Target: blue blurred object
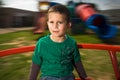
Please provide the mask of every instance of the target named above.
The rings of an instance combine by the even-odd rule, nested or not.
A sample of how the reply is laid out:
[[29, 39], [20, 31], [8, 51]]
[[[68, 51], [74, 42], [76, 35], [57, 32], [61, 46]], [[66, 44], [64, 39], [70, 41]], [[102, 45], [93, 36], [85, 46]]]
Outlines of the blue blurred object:
[[91, 16], [86, 20], [86, 26], [87, 24], [88, 28], [92, 29], [100, 38], [105, 38], [103, 39], [110, 38], [111, 38], [115, 36], [117, 31], [117, 27], [113, 25], [109, 25], [107, 22], [107, 21], [106, 17], [100, 14], [95, 14]]
[[60, 3], [54, 2], [50, 2], [50, 6], [54, 6], [55, 5]]

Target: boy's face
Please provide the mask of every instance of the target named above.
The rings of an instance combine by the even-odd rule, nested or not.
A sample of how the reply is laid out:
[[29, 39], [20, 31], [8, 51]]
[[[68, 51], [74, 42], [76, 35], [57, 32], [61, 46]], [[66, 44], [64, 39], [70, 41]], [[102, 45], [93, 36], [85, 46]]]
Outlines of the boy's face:
[[47, 20], [48, 27], [50, 32], [53, 36], [60, 37], [64, 36], [66, 32], [68, 27], [70, 27], [70, 23], [67, 23], [67, 22], [64, 15], [57, 12], [52, 12], [48, 14], [48, 22]]

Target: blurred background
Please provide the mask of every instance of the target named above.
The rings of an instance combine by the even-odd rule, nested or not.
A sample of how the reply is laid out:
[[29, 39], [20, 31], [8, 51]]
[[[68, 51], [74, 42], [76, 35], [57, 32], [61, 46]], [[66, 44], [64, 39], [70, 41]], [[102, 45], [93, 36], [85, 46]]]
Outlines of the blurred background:
[[[99, 44], [120, 45], [120, 0], [0, 0], [0, 50], [4, 50], [13, 48], [17, 48], [25, 46], [30, 46], [34, 45], [35, 46], [38, 39], [48, 34], [49, 34], [49, 32], [47, 28], [45, 17], [46, 16], [46, 12], [50, 6], [52, 6], [58, 4], [62, 4], [66, 6], [70, 11], [72, 20], [71, 20], [73, 24], [70, 30], [68, 30], [68, 34], [72, 37], [76, 39], [77, 43], [86, 43]], [[93, 78], [93, 80], [115, 80], [114, 74], [111, 62], [109, 56], [109, 54], [107, 54], [107, 51], [95, 50], [88, 50], [82, 49], [80, 50], [84, 66], [89, 76]], [[27, 80], [28, 78], [31, 62], [32, 52], [28, 52], [30, 53], [27, 53], [12, 55], [1, 57], [0, 58], [0, 79], [3, 80]], [[76, 4], [78, 4], [85, 3], [92, 5], [94, 7], [91, 9], [95, 10], [95, 13], [102, 15], [105, 17], [105, 21], [107, 21], [107, 24], [112, 25], [117, 28], [114, 35], [112, 37], [106, 38], [100, 38], [99, 36], [100, 34], [97, 34], [97, 31], [95, 31], [88, 27], [89, 25], [79, 16], [75, 14], [75, 10]], [[118, 65], [120, 66], [120, 52], [117, 52]], [[77, 78], [78, 76], [77, 74], [74, 70], [74, 72]], [[105, 30], [106, 33], [109, 30]]]
[[119, 13], [120, 5], [119, 6], [120, 2], [119, 0], [104, 0], [106, 1], [102, 0], [101, 1], [95, 0], [88, 0], [90, 1], [86, 0], [62, 0], [64, 1], [60, 0], [61, 1], [57, 0], [49, 0], [51, 1], [47, 0], [25, 0], [27, 1], [21, 0], [0, 0], [0, 28], [13, 27], [26, 27], [33, 26], [35, 25], [35, 21], [37, 13], [40, 12], [40, 8], [38, 8], [42, 5], [38, 5], [39, 2], [44, 1], [55, 2], [63, 4], [67, 6], [70, 1], [73, 1], [75, 3], [83, 2], [88, 3], [94, 3], [96, 6], [98, 10], [100, 10], [101, 13], [109, 18], [110, 22], [117, 24], [119, 24], [120, 20], [119, 17], [120, 17]]

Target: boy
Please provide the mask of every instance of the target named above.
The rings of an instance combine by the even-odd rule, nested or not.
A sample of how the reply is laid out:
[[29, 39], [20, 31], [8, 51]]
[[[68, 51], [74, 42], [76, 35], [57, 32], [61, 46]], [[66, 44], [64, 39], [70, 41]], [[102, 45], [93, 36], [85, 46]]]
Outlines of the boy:
[[82, 64], [80, 57], [79, 51], [77, 46], [76, 41], [67, 35], [66, 34], [67, 29], [71, 26], [70, 19], [70, 15], [69, 11], [65, 6], [61, 5], [57, 5], [53, 6], [48, 10], [47, 19], [48, 28], [50, 32], [50, 35], [48, 35], [40, 39], [39, 40], [36, 45], [36, 46], [32, 59], [32, 65], [31, 69], [30, 78], [29, 80], [36, 80], [36, 79], [38, 75], [39, 71], [41, 71], [41, 75], [40, 80], [75, 80], [75, 78], [72, 72], [73, 72], [74, 66], [77, 71], [81, 79], [86, 80], [88, 80], [87, 76]]

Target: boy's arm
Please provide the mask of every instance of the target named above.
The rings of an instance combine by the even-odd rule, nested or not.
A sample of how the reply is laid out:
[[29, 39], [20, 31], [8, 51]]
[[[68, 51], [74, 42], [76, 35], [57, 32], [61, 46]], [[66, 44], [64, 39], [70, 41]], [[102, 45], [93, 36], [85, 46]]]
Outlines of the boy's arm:
[[81, 60], [78, 62], [74, 63], [74, 66], [79, 75], [79, 76], [81, 79], [82, 80], [89, 80], [86, 73], [82, 63]]
[[40, 66], [32, 62], [31, 70], [30, 73], [29, 80], [36, 80], [40, 69]]

